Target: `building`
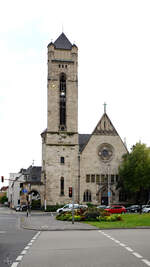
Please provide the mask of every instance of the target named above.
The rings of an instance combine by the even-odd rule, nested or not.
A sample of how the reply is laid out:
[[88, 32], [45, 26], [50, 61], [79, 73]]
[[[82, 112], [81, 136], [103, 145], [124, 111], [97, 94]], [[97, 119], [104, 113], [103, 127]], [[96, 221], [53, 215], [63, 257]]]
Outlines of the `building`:
[[42, 195], [43, 187], [42, 189], [41, 176], [41, 167], [37, 166], [30, 166], [26, 169], [22, 169], [17, 173], [10, 173], [9, 183], [8, 200], [9, 204], [11, 208], [16, 208], [18, 204], [19, 205], [22, 205], [27, 204], [28, 201], [32, 202], [34, 200], [34, 205], [36, 205], [37, 207], [37, 204], [35, 204], [35, 200], [36, 202], [38, 201], [38, 207], [39, 206], [41, 206], [41, 201], [40, 196]]
[[49, 205], [59, 203], [63, 204], [72, 201], [69, 197], [69, 188], [74, 188], [74, 196], [75, 202], [91, 202], [94, 204], [119, 203], [119, 193], [116, 189], [116, 185], [118, 178], [118, 167], [121, 161], [123, 154], [127, 153], [127, 149], [113, 125], [106, 112], [106, 106], [103, 115], [92, 133], [93, 134], [78, 134], [78, 49], [76, 45], [71, 43], [63, 32], [55, 42], [48, 45], [48, 65], [47, 88], [48, 107], [47, 114], [47, 129], [41, 134], [42, 138], [42, 181], [43, 185], [42, 203]]

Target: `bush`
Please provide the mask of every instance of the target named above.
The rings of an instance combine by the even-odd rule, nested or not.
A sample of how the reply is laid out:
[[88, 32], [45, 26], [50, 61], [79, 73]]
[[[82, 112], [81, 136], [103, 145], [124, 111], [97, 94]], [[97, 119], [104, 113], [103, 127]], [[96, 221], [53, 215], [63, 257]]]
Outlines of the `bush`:
[[98, 219], [96, 218], [100, 216], [100, 212], [97, 208], [93, 207], [95, 208], [89, 208], [84, 212], [82, 216], [81, 215], [82, 220], [88, 220], [93, 221], [91, 220], [96, 220]]
[[121, 221], [122, 219], [121, 215], [115, 214], [113, 215], [105, 216], [101, 216], [97, 217], [97, 220], [100, 221], [112, 222], [117, 221]]

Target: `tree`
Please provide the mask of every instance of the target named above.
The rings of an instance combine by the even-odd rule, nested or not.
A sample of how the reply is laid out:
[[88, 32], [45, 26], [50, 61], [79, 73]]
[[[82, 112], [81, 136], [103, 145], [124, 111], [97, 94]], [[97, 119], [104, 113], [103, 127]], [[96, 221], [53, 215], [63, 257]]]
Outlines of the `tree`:
[[6, 195], [2, 196], [0, 199], [0, 203], [4, 204], [4, 203], [8, 201], [8, 199]]
[[131, 152], [124, 155], [122, 163], [119, 168], [119, 174], [120, 178], [119, 187], [120, 187], [130, 194], [135, 194], [136, 196], [136, 201], [140, 202], [141, 201], [147, 201], [148, 196], [150, 189], [150, 148], [145, 146], [147, 145], [139, 143], [137, 143], [132, 147]]

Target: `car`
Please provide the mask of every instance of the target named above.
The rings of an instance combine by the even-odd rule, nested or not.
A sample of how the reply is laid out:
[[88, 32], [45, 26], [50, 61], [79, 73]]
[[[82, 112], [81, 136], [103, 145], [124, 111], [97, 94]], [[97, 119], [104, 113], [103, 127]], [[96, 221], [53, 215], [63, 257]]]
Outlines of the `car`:
[[117, 205], [113, 205], [108, 208], [104, 209], [105, 211], [109, 211], [108, 212], [113, 214], [114, 213], [122, 214], [127, 212], [126, 208], [123, 206]]
[[143, 213], [150, 213], [150, 205], [145, 205], [142, 210]]
[[100, 205], [96, 207], [99, 209], [105, 209], [109, 207], [106, 205]]
[[127, 212], [131, 213], [135, 213], [140, 212], [141, 208], [141, 206], [139, 205], [132, 205], [126, 208]]
[[[67, 204], [63, 207], [56, 210], [58, 211], [55, 212], [59, 213], [69, 211], [73, 210], [72, 209], [73, 204], [72, 206], [72, 204]], [[75, 209], [80, 208], [80, 205], [78, 204], [74, 204], [74, 208]]]
[[15, 210], [17, 211], [15, 212], [20, 211], [27, 211], [27, 205], [17, 205]]
[[[71, 202], [70, 204], [66, 204], [64, 207], [57, 209], [57, 211], [55, 212], [59, 213], [67, 211], [71, 211], [72, 210], [72, 206], [73, 206]], [[85, 209], [89, 207], [85, 204], [84, 205], [82, 204], [74, 204], [74, 209]]]

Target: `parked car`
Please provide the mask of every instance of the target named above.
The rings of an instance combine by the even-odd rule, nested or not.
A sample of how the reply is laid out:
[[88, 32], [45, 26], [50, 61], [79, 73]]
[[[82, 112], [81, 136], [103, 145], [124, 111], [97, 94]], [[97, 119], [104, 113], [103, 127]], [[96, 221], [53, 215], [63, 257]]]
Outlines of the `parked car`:
[[134, 213], [140, 212], [141, 206], [139, 205], [132, 205], [126, 208], [127, 212]]
[[99, 209], [104, 209], [108, 208], [108, 206], [104, 205], [100, 205], [96, 207]]
[[26, 211], [27, 209], [27, 205], [17, 205], [16, 210], [15, 208], [16, 212], [19, 211]]
[[110, 213], [117, 213], [122, 214], [127, 212], [125, 207], [123, 206], [117, 205], [113, 205], [108, 208], [104, 209], [104, 210], [109, 212]]
[[150, 213], [150, 205], [145, 205], [142, 210], [143, 213]]
[[[67, 204], [63, 207], [56, 210], [58, 211], [55, 212], [59, 213], [67, 211], [71, 211], [72, 209], [73, 204], [72, 206], [72, 204]], [[86, 205], [74, 204], [74, 208], [75, 209], [81, 209], [79, 208], [85, 209], [89, 207]]]

